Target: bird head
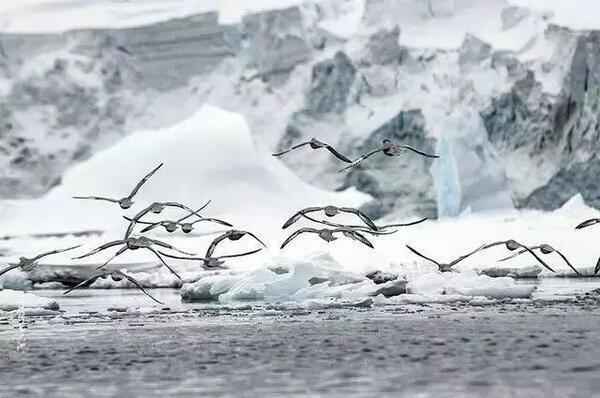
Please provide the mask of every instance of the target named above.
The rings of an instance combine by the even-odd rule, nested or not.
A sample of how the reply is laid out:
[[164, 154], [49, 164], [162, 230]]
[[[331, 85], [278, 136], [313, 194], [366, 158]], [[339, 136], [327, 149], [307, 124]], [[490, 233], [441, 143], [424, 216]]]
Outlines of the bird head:
[[157, 214], [161, 213], [164, 208], [164, 207], [162, 204], [158, 203], [153, 203], [150, 210], [152, 213]]
[[540, 251], [544, 254], [549, 254], [555, 251], [550, 245], [546, 244], [542, 244], [541, 246], [540, 244]]
[[193, 225], [190, 223], [185, 223], [181, 225], [181, 228], [184, 233], [190, 233], [193, 229]]
[[334, 206], [326, 206], [323, 210], [326, 216], [331, 217], [332, 217], [338, 214], [338, 209]]
[[118, 273], [113, 273], [110, 275], [113, 281], [118, 282], [122, 280], [123, 278], [123, 276]]
[[166, 231], [171, 233], [176, 231], [177, 229], [177, 223], [173, 222], [167, 222], [164, 226], [166, 230]]
[[511, 240], [506, 241], [505, 245], [506, 247], [509, 251], [513, 251], [519, 248], [520, 246], [516, 241], [511, 239]]

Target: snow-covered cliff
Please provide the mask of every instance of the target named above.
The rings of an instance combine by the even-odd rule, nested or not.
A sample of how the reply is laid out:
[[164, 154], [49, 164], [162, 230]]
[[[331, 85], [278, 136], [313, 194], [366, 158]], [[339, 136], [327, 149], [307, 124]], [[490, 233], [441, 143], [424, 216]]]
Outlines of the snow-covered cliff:
[[[600, 188], [593, 179], [600, 168], [600, 159], [595, 155], [600, 131], [598, 115], [600, 88], [600, 32], [585, 24], [553, 3], [526, 0], [337, 0], [269, 2], [240, 12], [233, 1], [199, 7], [193, 2], [179, 2], [177, 7], [148, 1], [144, 6], [106, 0], [77, 8], [48, 2], [0, 10], [0, 175], [0, 197], [9, 198], [39, 196], [58, 183], [68, 167], [117, 142], [132, 131], [170, 126], [189, 117], [205, 102], [245, 115], [259, 149], [277, 150], [315, 135], [353, 157], [374, 147], [385, 137], [442, 154], [443, 158], [436, 162], [407, 154], [397, 158], [375, 157], [350, 173], [337, 173], [341, 166], [324, 153], [293, 153], [282, 160], [305, 181], [334, 191], [354, 186], [376, 198], [364, 206], [375, 216], [417, 214], [451, 216], [465, 211], [514, 206], [557, 209], [578, 191], [591, 206], [600, 207]], [[99, 17], [89, 21], [82, 17], [93, 11]], [[36, 20], [45, 24], [36, 30]]]

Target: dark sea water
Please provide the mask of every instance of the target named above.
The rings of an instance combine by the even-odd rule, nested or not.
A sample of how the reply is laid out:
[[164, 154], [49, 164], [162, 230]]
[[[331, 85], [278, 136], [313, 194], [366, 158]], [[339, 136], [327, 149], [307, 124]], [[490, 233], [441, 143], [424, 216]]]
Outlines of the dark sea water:
[[[600, 397], [600, 295], [575, 295], [598, 287], [598, 281], [552, 279], [541, 282], [538, 301], [507, 300], [479, 307], [466, 303], [415, 305], [378, 305], [367, 308], [287, 308], [259, 303], [245, 303], [235, 306], [208, 304], [181, 305], [176, 290], [153, 290], [170, 308], [151, 307], [143, 296], [132, 290], [88, 290], [59, 301], [64, 313], [19, 317], [13, 314], [0, 319], [0, 397], [292, 397], [296, 396], [333, 397]], [[149, 306], [137, 312], [123, 310], [135, 304]], [[37, 291], [42, 295], [61, 295], [54, 291]]]

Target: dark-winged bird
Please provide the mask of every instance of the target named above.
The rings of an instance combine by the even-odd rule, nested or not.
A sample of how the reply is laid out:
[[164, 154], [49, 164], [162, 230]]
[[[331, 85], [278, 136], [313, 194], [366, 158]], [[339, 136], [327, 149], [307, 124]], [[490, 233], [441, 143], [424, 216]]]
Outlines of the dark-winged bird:
[[426, 153], [408, 145], [395, 144], [385, 138], [382, 142], [382, 146], [363, 155], [354, 161], [349, 165], [339, 171], [341, 172], [346, 170], [357, 166], [363, 161], [368, 158], [380, 152], [387, 156], [396, 156], [400, 154], [405, 151], [411, 151], [425, 157], [432, 158], [439, 158], [439, 155], [431, 154]]
[[311, 149], [315, 150], [318, 149], [325, 148], [337, 158], [342, 161], [348, 163], [352, 163], [352, 160], [340, 153], [336, 150], [330, 145], [324, 142], [318, 140], [313, 137], [311, 140], [298, 144], [284, 151], [272, 154], [273, 156], [278, 157], [283, 155], [289, 152], [308, 145]]
[[120, 199], [116, 199], [112, 198], [97, 196], [75, 196], [72, 198], [79, 199], [87, 199], [105, 201], [116, 203], [123, 209], [129, 209], [134, 203], [133, 198], [139, 190], [151, 176], [163, 166], [163, 163], [161, 163], [141, 179], [130, 193], [129, 195]]
[[87, 287], [94, 283], [97, 279], [102, 278], [110, 277], [117, 282], [123, 279], [127, 279], [129, 281], [150, 298], [157, 303], [163, 305], [163, 303], [158, 300], [148, 293], [138, 281], [134, 278], [130, 276], [119, 270], [112, 271], [100, 272], [85, 280], [73, 287], [67, 290], [63, 293], [64, 295], [68, 294], [74, 290], [85, 287]]
[[310, 233], [318, 235], [322, 240], [324, 240], [328, 243], [338, 239], [335, 235], [336, 233], [340, 233], [344, 236], [351, 239], [359, 242], [371, 248], [374, 248], [373, 244], [363, 235], [359, 232], [355, 230], [348, 228], [319, 229], [318, 229], [305, 227], [307, 228], [301, 228], [291, 234], [282, 244], [280, 248], [282, 249], [290, 243], [294, 239], [300, 235], [306, 233]]

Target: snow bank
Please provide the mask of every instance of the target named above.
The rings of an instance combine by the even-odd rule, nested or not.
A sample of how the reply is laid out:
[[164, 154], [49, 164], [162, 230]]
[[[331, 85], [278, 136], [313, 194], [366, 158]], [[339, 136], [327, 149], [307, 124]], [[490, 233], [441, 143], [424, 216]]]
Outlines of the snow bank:
[[27, 308], [34, 308], [39, 309], [39, 308], [51, 310], [58, 310], [59, 307], [57, 302], [51, 299], [40, 297], [30, 293], [25, 293], [20, 291], [10, 290], [0, 290], [0, 310], [7, 311], [12, 311], [22, 307]]

